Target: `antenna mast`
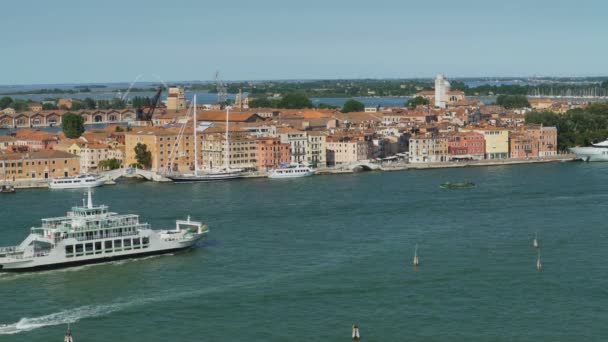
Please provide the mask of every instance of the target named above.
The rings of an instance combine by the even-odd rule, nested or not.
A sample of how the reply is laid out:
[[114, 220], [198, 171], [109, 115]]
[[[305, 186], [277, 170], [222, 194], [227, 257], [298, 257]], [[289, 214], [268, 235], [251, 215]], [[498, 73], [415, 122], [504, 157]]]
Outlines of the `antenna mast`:
[[217, 92], [218, 104], [219, 102], [221, 108], [223, 109], [227, 104], [227, 90], [225, 85], [221, 79], [219, 70], [218, 72], [217, 70], [215, 74], [215, 79]]

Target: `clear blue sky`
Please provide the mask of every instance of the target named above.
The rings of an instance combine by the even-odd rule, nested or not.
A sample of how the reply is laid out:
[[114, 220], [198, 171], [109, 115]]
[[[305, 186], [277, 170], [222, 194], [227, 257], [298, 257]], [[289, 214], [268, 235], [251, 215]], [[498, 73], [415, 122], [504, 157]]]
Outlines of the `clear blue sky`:
[[140, 0], [21, 0], [3, 2], [0, 20], [0, 36], [3, 46], [0, 52], [0, 84], [84, 83], [129, 81], [144, 73], [144, 79], [154, 81], [156, 75], [167, 81], [211, 79], [215, 70], [221, 70], [224, 79], [371, 78], [430, 77], [441, 71], [451, 77], [472, 76], [528, 76], [532, 75], [571, 76], [607, 75], [608, 25], [605, 20], [608, 7], [607, 1], [517, 0], [428, 0], [420, 1], [398, 0], [337, 0], [276, 1], [272, 0]]

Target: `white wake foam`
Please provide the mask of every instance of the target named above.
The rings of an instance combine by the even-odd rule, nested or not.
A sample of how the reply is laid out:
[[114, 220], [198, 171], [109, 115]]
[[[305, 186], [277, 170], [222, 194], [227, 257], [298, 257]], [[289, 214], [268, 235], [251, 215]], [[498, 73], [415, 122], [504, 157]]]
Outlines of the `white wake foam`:
[[127, 306], [135, 304], [133, 303], [126, 303], [124, 304], [116, 304], [92, 306], [84, 306], [70, 310], [66, 310], [42, 316], [31, 318], [21, 318], [18, 322], [10, 324], [0, 325], [0, 335], [15, 334], [32, 330], [48, 326], [61, 325], [66, 325], [69, 323], [74, 323], [82, 319], [94, 317], [104, 316], [120, 310]]

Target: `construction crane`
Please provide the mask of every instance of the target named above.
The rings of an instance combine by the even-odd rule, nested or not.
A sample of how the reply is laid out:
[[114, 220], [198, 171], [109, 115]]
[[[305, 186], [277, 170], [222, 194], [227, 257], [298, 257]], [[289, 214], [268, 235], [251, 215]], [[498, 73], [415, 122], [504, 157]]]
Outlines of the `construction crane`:
[[227, 104], [227, 90], [225, 84], [222, 82], [219, 71], [216, 71], [215, 75], [215, 79], [217, 92], [218, 103], [223, 110]]
[[144, 113], [144, 108], [141, 107], [137, 109], [137, 120], [140, 121], [151, 121], [155, 110], [158, 106], [160, 104], [160, 100], [163, 88], [162, 86], [159, 86], [155, 94], [150, 101], [150, 105], [147, 110], [148, 111]]

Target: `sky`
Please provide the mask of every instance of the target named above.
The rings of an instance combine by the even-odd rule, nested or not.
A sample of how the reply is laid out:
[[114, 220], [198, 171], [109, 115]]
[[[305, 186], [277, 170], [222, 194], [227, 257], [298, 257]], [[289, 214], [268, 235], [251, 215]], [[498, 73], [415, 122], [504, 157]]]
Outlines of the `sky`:
[[97, 0], [20, 0], [3, 2], [0, 20], [0, 85], [33, 84], [128, 82], [140, 75], [147, 81], [211, 80], [218, 69], [225, 80], [372, 78], [407, 78], [432, 77], [439, 72], [453, 77], [541, 76], [607, 76], [608, 28], [604, 16], [608, 9], [608, 1], [516, 0], [395, 0], [308, 0], [304, 1], [250, 0]]

